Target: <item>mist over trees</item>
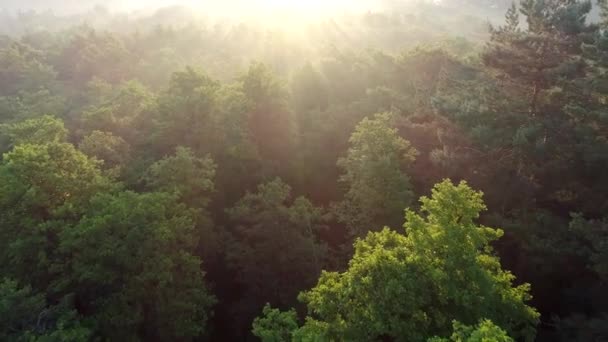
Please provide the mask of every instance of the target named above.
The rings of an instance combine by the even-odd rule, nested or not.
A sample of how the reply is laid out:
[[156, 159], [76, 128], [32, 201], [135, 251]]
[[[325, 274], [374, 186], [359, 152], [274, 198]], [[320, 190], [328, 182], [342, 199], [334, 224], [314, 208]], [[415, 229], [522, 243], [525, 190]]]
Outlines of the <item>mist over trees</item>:
[[604, 174], [608, 167], [608, 5], [605, 1], [552, 0], [490, 1], [483, 0], [318, 2], [230, 1], [218, 4], [183, 1], [2, 1], [0, 8], [0, 341], [434, 341], [608, 341], [608, 182]]

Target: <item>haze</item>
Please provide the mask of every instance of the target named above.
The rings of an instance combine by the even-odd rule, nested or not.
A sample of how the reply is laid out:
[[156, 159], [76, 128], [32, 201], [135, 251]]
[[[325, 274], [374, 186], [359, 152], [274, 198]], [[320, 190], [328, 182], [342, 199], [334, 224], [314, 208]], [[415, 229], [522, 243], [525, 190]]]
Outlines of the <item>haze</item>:
[[0, 0], [0, 341], [265, 342], [325, 341], [492, 342], [608, 341], [608, 1], [562, 0], [291, 0], [106, 0]]

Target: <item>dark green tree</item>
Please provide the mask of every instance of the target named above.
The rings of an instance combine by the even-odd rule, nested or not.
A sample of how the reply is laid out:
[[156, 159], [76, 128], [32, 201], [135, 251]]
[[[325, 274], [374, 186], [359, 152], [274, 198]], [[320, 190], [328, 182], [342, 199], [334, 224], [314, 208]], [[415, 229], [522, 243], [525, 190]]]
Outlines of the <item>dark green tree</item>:
[[66, 291], [73, 292], [84, 311], [95, 319], [95, 333], [101, 337], [114, 340], [171, 340], [188, 339], [205, 334], [207, 321], [211, 315], [211, 307], [215, 301], [206, 288], [200, 259], [193, 254], [198, 245], [199, 237], [195, 228], [194, 213], [183, 205], [178, 203], [174, 195], [162, 193], [138, 194], [131, 192], [115, 194], [102, 194], [95, 197], [82, 219], [74, 226], [61, 232], [59, 249], [63, 255], [68, 256], [66, 274], [57, 286]]
[[196, 225], [200, 241], [200, 254], [207, 260], [214, 258], [220, 250], [220, 243], [218, 234], [214, 228], [211, 216], [207, 209], [212, 196], [215, 192], [214, 178], [216, 174], [216, 166], [211, 157], [197, 158], [189, 148], [178, 147], [174, 155], [166, 157], [150, 166], [143, 180], [149, 188], [158, 191], [174, 194], [180, 202], [195, 210]]
[[322, 209], [315, 207], [308, 199], [301, 197], [292, 200], [290, 187], [278, 179], [259, 186], [256, 193], [248, 193], [232, 208], [227, 211], [234, 225], [233, 240], [227, 251], [229, 261], [238, 273], [237, 280], [246, 288], [242, 302], [244, 319], [252, 320], [254, 316], [263, 306], [266, 301], [281, 308], [293, 305], [299, 292], [313, 285], [324, 264], [326, 251], [326, 247], [319, 241], [318, 234], [324, 226]]
[[20, 287], [18, 283], [9, 279], [5, 279], [0, 282], [0, 328], [0, 337], [3, 341], [18, 342], [32, 341], [39, 342], [66, 341], [82, 342], [89, 341], [92, 336], [92, 332], [80, 322], [78, 315], [68, 300], [53, 306], [48, 306], [43, 295], [34, 293], [30, 286]]

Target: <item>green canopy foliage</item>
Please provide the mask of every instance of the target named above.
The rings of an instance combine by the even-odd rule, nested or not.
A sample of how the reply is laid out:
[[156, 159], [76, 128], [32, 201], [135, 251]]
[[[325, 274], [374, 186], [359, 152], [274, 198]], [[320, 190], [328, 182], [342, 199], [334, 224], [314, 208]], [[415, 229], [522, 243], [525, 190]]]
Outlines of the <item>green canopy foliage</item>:
[[407, 341], [423, 341], [432, 336], [448, 336], [454, 319], [471, 325], [486, 317], [516, 338], [529, 341], [534, 341], [538, 313], [525, 303], [530, 299], [528, 284], [514, 286], [515, 276], [502, 268], [489, 243], [501, 237], [503, 231], [475, 224], [480, 212], [485, 209], [480, 193], [473, 190], [464, 183], [455, 185], [448, 180], [436, 185], [430, 198], [422, 197], [420, 214], [407, 210], [405, 226], [406, 235], [387, 229], [373, 233], [355, 243], [355, 253], [345, 273], [323, 272], [317, 285], [309, 291], [302, 293], [299, 298], [308, 306], [309, 316], [300, 332], [295, 332], [293, 336], [308, 336], [303, 340], [339, 340], [366, 341], [384, 338]]
[[227, 259], [237, 272], [237, 279], [248, 286], [242, 301], [255, 304], [246, 306], [250, 312], [244, 312], [245, 318], [250, 322], [264, 303], [259, 300], [263, 298], [274, 305], [283, 307], [293, 305], [299, 292], [313, 285], [325, 262], [326, 248], [319, 240], [319, 232], [325, 228], [322, 209], [314, 206], [308, 199], [301, 197], [293, 199], [291, 195], [291, 188], [279, 179], [260, 185], [255, 193], [248, 193], [227, 212], [231, 220], [235, 223], [232, 240], [228, 248]]
[[5, 124], [0, 127], [3, 134], [8, 136], [13, 145], [30, 144], [61, 143], [66, 141], [68, 132], [64, 125], [63, 121], [51, 116], [47, 115], [11, 124]]
[[[224, 341], [260, 339], [267, 341], [529, 341], [606, 341], [608, 273], [608, 181], [604, 174], [608, 166], [608, 1], [526, 0], [358, 1], [354, 4], [310, 2], [242, 1], [235, 7], [219, 3], [198, 4], [204, 11], [175, 6], [126, 12], [117, 9], [140, 5], [113, 0], [81, 13], [95, 1], [3, 0], [0, 16], [0, 341]], [[405, 231], [391, 230], [402, 225], [406, 209]]]
[[479, 324], [473, 327], [463, 325], [456, 321], [453, 324], [454, 328], [454, 332], [450, 338], [434, 338], [427, 340], [430, 342], [447, 342], [451, 341], [456, 342], [514, 342], [514, 340], [508, 336], [505, 331], [488, 320], [482, 320]]
[[347, 189], [343, 202], [337, 205], [336, 214], [339, 221], [344, 223], [354, 235], [359, 236], [371, 229], [376, 230], [385, 225], [395, 225], [401, 218], [403, 209], [409, 206], [412, 199], [411, 185], [408, 177], [403, 171], [403, 167], [415, 160], [416, 150], [405, 140], [399, 136], [397, 131], [391, 124], [393, 117], [390, 113], [378, 114], [371, 119], [366, 118], [356, 128], [350, 139], [351, 146], [345, 157], [338, 160], [338, 165], [344, 172], [340, 179]]
[[209, 315], [209, 310], [215, 301], [205, 288], [200, 258], [193, 255], [199, 238], [196, 233], [193, 212], [177, 202], [173, 195], [162, 193], [138, 194], [131, 192], [115, 194], [103, 194], [95, 197], [83, 218], [71, 228], [61, 232], [59, 248], [62, 254], [72, 256], [67, 262], [67, 277], [58, 284], [66, 291], [73, 291], [87, 312], [93, 312], [96, 323], [95, 329], [98, 334], [108, 339], [127, 340], [154, 338], [169, 340], [194, 337], [203, 334]]

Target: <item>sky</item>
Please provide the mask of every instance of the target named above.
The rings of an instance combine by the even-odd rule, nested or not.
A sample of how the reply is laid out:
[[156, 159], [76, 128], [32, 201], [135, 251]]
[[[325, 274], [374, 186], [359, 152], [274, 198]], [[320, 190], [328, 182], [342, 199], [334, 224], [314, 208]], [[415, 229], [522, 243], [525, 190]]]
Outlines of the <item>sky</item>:
[[260, 12], [276, 11], [309, 12], [321, 13], [341, 11], [358, 11], [372, 9], [384, 1], [382, 0], [308, 0], [302, 1], [292, 0], [167, 0], [0, 0], [0, 8], [11, 11], [32, 9], [41, 10], [51, 9], [58, 13], [69, 13], [79, 12], [94, 7], [97, 3], [113, 10], [128, 11], [157, 8], [178, 5], [191, 7], [219, 13], [234, 12]]

